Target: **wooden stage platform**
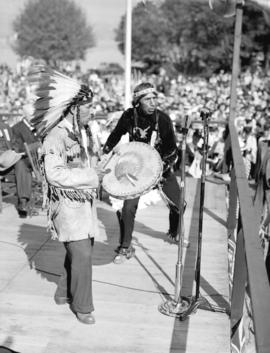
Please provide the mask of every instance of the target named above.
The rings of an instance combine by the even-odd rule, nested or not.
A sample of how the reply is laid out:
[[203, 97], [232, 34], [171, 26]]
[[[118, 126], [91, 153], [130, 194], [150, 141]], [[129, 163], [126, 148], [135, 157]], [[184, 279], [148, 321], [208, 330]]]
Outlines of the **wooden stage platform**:
[[[114, 250], [118, 243], [119, 230], [115, 211], [105, 202], [98, 202], [98, 212], [101, 234], [94, 247], [93, 275], [93, 284], [96, 324], [87, 326], [79, 323], [67, 305], [57, 306], [53, 299], [63, 260], [64, 250], [60, 243], [51, 240], [46, 230], [46, 217], [44, 213], [25, 219], [18, 218], [14, 205], [5, 203], [0, 218], [0, 352], [41, 353], [230, 353], [230, 322], [227, 314], [199, 309], [182, 322], [175, 318], [161, 314], [158, 310], [158, 306], [170, 297], [174, 298], [175, 279], [178, 245], [167, 242], [165, 234], [168, 228], [168, 210], [161, 200], [159, 203], [138, 211], [137, 215], [134, 235], [135, 257], [120, 265], [113, 264]], [[224, 185], [207, 182], [205, 192], [201, 277], [201, 295], [211, 303], [218, 306], [228, 308], [227, 241], [225, 222], [226, 216]], [[184, 264], [182, 294], [187, 297], [195, 293], [194, 273], [197, 243], [200, 184], [199, 180], [187, 178], [186, 196], [187, 208], [184, 216], [185, 224], [185, 238], [189, 238], [190, 246], [185, 249], [183, 259]]]

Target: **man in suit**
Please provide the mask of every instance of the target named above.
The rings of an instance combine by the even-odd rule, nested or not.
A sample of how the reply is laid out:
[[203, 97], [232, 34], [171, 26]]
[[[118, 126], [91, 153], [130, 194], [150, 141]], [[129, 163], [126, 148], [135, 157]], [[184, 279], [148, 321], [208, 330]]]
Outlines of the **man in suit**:
[[[18, 212], [20, 217], [23, 218], [27, 217], [28, 209], [28, 204], [31, 196], [32, 188], [32, 170], [30, 162], [28, 158], [24, 155], [15, 165], [15, 171], [17, 192], [18, 202]], [[18, 153], [25, 152], [24, 142], [28, 144], [38, 141], [29, 122], [32, 114], [32, 107], [29, 105], [25, 105], [23, 108], [23, 116], [22, 120], [15, 124], [12, 128], [12, 148]]]

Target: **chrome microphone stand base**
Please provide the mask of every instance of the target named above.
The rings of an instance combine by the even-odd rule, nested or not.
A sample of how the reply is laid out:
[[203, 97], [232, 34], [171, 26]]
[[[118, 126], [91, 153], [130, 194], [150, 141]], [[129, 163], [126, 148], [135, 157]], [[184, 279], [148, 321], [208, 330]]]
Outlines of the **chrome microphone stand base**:
[[185, 297], [181, 297], [181, 301], [175, 301], [174, 299], [170, 299], [159, 305], [158, 309], [160, 313], [161, 313], [168, 316], [176, 317], [180, 317], [182, 314], [183, 313], [187, 311], [190, 306], [190, 301], [189, 299]]
[[208, 310], [208, 311], [226, 313], [229, 315], [229, 310], [226, 308], [221, 307], [211, 304], [207, 299], [200, 295], [198, 298], [194, 297], [190, 297], [190, 303], [189, 307], [185, 310], [183, 310], [179, 316], [180, 321], [184, 321], [187, 317], [194, 313], [196, 313], [197, 309]]

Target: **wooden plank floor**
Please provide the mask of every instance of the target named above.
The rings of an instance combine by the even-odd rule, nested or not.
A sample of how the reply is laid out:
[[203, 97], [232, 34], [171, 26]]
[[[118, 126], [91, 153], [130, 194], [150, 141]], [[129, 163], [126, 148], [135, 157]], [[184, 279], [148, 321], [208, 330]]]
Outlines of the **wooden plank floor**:
[[[168, 210], [162, 202], [138, 211], [136, 221], [134, 237], [136, 256], [122, 265], [113, 264], [114, 249], [117, 245], [119, 231], [115, 212], [106, 202], [98, 202], [98, 212], [101, 234], [94, 247], [93, 285], [96, 325], [89, 326], [79, 323], [71, 312], [68, 306], [57, 306], [52, 299], [61, 270], [64, 252], [61, 244], [51, 240], [46, 232], [46, 218], [44, 214], [25, 219], [19, 219], [13, 205], [5, 204], [0, 219], [0, 352], [6, 347], [13, 351], [23, 353], [168, 353], [229, 353], [229, 319], [226, 314], [199, 309], [182, 322], [172, 317], [161, 314], [157, 307], [170, 296], [174, 298], [175, 278], [175, 267], [177, 260], [177, 245], [165, 241], [165, 236], [168, 226]], [[210, 303], [223, 307], [228, 307], [227, 253], [227, 244], [225, 222], [226, 215], [224, 186], [206, 182], [203, 234], [201, 280], [201, 293]], [[199, 203], [199, 181], [187, 177], [186, 199], [188, 204], [185, 216], [185, 237], [189, 238], [190, 246], [184, 252], [183, 260], [184, 264], [182, 294], [188, 296], [194, 294], [194, 272], [197, 242]]]

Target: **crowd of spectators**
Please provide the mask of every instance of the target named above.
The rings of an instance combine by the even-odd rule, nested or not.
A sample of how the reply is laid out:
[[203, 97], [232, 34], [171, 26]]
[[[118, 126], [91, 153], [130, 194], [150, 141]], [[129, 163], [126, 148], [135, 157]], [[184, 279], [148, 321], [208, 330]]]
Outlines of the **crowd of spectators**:
[[[159, 92], [159, 101], [161, 109], [167, 111], [173, 120], [180, 118], [192, 109], [196, 114], [196, 107], [201, 108], [210, 105], [213, 109], [213, 119], [218, 120], [223, 120], [228, 118], [229, 111], [231, 76], [230, 74], [222, 72], [214, 75], [209, 79], [201, 77], [188, 77], [180, 74], [176, 77], [170, 79], [162, 70], [159, 75], [155, 74], [147, 75], [139, 72], [134, 72], [132, 76], [133, 77], [132, 84], [135, 85], [140, 81], [148, 81], [154, 84], [157, 88]], [[241, 116], [249, 119], [254, 119], [262, 125], [269, 115], [270, 111], [269, 99], [270, 79], [270, 74], [268, 77], [259, 67], [255, 72], [247, 71], [241, 74], [238, 84], [237, 93], [237, 116]], [[111, 74], [107, 73], [104, 75], [96, 70], [90, 70], [87, 72], [82, 72], [80, 67], [75, 67], [73, 71], [68, 67], [64, 70], [68, 74], [84, 81], [91, 86], [95, 94], [96, 109], [104, 114], [117, 111], [124, 109], [124, 75]], [[32, 64], [31, 59], [27, 59], [17, 64], [17, 68], [13, 70], [6, 65], [0, 65], [0, 113], [6, 113], [21, 114], [23, 106], [30, 97], [31, 93], [27, 81], [27, 76]]]
[[[136, 85], [140, 81], [148, 81], [154, 84], [159, 92], [159, 105], [162, 110], [166, 111], [175, 122], [180, 120], [187, 114], [196, 119], [201, 108], [210, 106], [213, 112], [211, 121], [225, 121], [229, 116], [231, 75], [223, 72], [214, 75], [209, 79], [201, 77], [188, 77], [181, 74], [170, 79], [162, 69], [159, 74], [147, 75], [137, 71], [132, 74], [132, 85]], [[258, 137], [264, 133], [264, 127], [270, 114], [270, 98], [269, 94], [270, 86], [270, 75], [266, 75], [258, 66], [256, 71], [246, 71], [240, 75], [237, 90], [237, 118], [252, 121], [253, 131]], [[86, 72], [82, 72], [79, 66], [73, 68], [66, 66], [62, 71], [87, 83], [94, 91], [94, 103], [96, 108], [97, 116], [105, 118], [107, 127], [113, 119], [114, 113], [124, 110], [124, 93], [125, 87], [123, 74], [103, 74], [96, 70], [90, 70]], [[16, 116], [20, 116], [23, 111], [23, 106], [31, 101], [31, 94], [28, 83], [27, 76], [34, 62], [29, 57], [18, 63], [15, 70], [10, 69], [7, 65], [0, 65], [0, 114], [6, 114], [9, 125], [16, 123]]]

